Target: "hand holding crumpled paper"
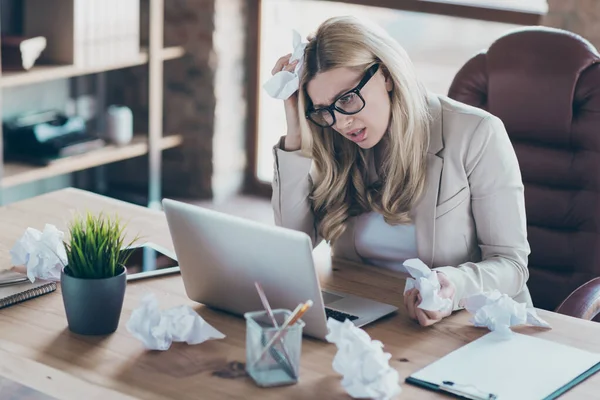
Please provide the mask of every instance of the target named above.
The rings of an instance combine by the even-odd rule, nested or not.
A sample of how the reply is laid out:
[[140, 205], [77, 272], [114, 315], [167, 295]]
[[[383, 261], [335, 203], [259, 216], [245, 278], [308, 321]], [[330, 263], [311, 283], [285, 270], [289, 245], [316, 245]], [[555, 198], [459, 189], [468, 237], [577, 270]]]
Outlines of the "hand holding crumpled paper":
[[60, 276], [61, 272], [68, 261], [65, 247], [63, 241], [64, 233], [51, 224], [46, 224], [42, 233], [36, 229], [29, 227], [22, 236], [16, 243], [10, 251], [11, 257], [11, 263], [15, 266], [25, 265], [27, 270], [27, 275], [30, 281], [34, 282], [36, 278], [56, 281], [60, 280]]
[[491, 331], [495, 331], [506, 337], [510, 337], [513, 333], [509, 327], [526, 324], [548, 328], [552, 328], [549, 324], [538, 316], [534, 308], [527, 308], [526, 303], [519, 303], [505, 294], [501, 294], [497, 289], [490, 292], [473, 295], [462, 300], [465, 309], [473, 315], [471, 322], [478, 327], [488, 327]]
[[439, 294], [441, 287], [436, 272], [432, 270], [419, 259], [414, 258], [405, 261], [403, 264], [412, 277], [407, 279], [404, 292], [405, 293], [414, 288], [418, 290], [421, 296], [422, 300], [418, 307], [424, 310], [431, 311], [446, 311], [452, 307], [452, 300], [447, 298], [442, 298]]
[[382, 351], [383, 344], [379, 341], [372, 340], [365, 331], [357, 327], [349, 319], [342, 323], [329, 317], [327, 324], [329, 332], [325, 339], [331, 343], [335, 343], [338, 350], [333, 362], [333, 369], [343, 376], [342, 385], [350, 396], [354, 398], [370, 398], [380, 400], [386, 400], [392, 398], [401, 392], [398, 372], [388, 365], [391, 355]]
[[154, 350], [168, 350], [173, 341], [180, 342], [186, 342], [191, 345], [198, 344], [211, 339], [221, 339], [226, 336], [210, 325], [189, 306], [180, 306], [160, 311], [156, 297], [152, 294], [148, 294], [142, 299], [141, 306], [133, 311], [127, 325], [128, 330], [133, 336], [142, 341], [147, 349]]
[[298, 62], [293, 72], [285, 71], [280, 71], [273, 75], [263, 86], [263, 87], [271, 97], [286, 100], [299, 89], [299, 81], [303, 65], [304, 51], [306, 47], [307, 43], [301, 41], [301, 36], [295, 29], [293, 32], [293, 51], [289, 63], [298, 60]]

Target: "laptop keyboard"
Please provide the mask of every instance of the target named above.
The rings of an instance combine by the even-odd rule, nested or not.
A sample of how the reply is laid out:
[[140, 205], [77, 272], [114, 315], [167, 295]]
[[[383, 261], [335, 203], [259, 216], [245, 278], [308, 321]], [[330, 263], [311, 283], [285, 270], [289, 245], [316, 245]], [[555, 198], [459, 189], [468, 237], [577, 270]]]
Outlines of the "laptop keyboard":
[[325, 313], [327, 318], [332, 318], [338, 321], [343, 322], [347, 319], [351, 321], [358, 319], [358, 316], [353, 315], [342, 312], [325, 307]]

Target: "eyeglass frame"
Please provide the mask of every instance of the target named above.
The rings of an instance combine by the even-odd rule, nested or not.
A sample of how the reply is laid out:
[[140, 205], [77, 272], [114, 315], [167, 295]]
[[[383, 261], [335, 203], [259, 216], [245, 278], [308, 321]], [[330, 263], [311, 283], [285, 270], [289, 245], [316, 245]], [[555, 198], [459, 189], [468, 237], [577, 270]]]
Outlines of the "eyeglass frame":
[[[369, 67], [360, 82], [353, 88], [336, 97], [332, 103], [328, 106], [315, 109], [311, 107], [305, 112], [305, 117], [316, 125], [322, 128], [327, 128], [335, 125], [336, 119], [334, 111], [337, 111], [342, 114], [347, 115], [353, 115], [358, 113], [363, 110], [366, 105], [366, 101], [362, 96], [360, 92], [362, 89], [378, 71], [381, 63], [376, 63]], [[355, 93], [361, 100], [363, 104], [359, 110], [351, 112], [344, 111], [343, 109], [339, 108], [335, 105], [339, 100], [350, 93]], [[333, 121], [330, 125], [324, 126], [313, 120], [310, 116], [312, 112], [327, 110], [332, 117]]]

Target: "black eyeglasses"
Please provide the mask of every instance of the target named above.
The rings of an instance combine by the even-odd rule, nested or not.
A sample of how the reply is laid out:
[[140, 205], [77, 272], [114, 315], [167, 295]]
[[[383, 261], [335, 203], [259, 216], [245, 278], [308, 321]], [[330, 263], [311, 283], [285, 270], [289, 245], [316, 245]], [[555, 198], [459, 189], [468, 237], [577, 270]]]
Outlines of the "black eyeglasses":
[[334, 110], [342, 114], [351, 115], [358, 113], [365, 107], [365, 101], [360, 92], [361, 90], [378, 70], [380, 64], [376, 63], [368, 69], [363, 77], [357, 86], [341, 95], [329, 106], [316, 109], [309, 108], [305, 117], [317, 125], [324, 128], [330, 127], [334, 125], [336, 121]]

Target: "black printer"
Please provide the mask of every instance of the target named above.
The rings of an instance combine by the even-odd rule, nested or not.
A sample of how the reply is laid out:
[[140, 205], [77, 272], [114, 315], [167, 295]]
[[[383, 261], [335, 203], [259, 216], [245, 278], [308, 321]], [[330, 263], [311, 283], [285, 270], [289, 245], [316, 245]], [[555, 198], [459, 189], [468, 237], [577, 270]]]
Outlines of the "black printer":
[[63, 112], [47, 111], [23, 114], [3, 123], [4, 153], [5, 159], [23, 161], [40, 165], [46, 165], [55, 160], [72, 155], [79, 154], [104, 146], [105, 142], [96, 136], [88, 133], [85, 120], [78, 116], [67, 117]]

